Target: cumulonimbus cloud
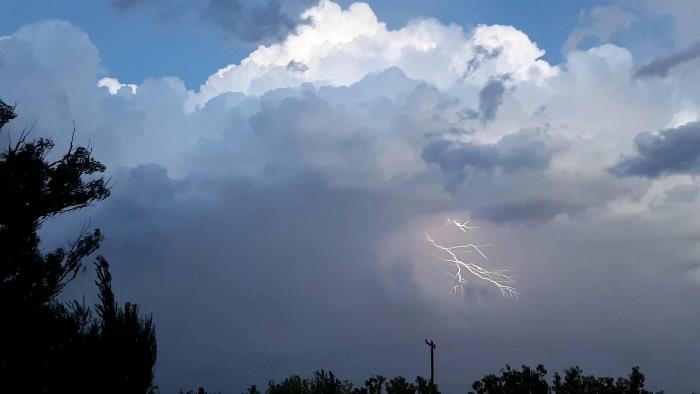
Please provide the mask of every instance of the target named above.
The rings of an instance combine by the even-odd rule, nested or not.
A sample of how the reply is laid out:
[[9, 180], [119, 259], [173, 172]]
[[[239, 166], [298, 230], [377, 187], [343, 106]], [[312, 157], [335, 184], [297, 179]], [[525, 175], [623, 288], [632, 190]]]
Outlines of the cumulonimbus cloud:
[[[668, 75], [679, 83], [655, 85], [652, 79], [634, 79], [635, 55], [623, 47], [605, 45], [568, 54], [562, 65], [542, 61], [543, 50], [514, 26], [481, 25], [469, 30], [430, 19], [417, 19], [398, 29], [388, 28], [365, 3], [344, 8], [325, 0], [304, 13], [312, 18], [276, 43], [262, 46], [243, 59], [214, 72], [202, 87], [190, 91], [178, 77], [120, 82], [100, 60], [99, 51], [86, 33], [68, 23], [52, 21], [29, 25], [0, 40], [0, 91], [5, 101], [18, 104], [19, 118], [8, 125], [10, 132], [34, 123], [35, 134], [55, 138], [59, 153], [77, 122], [77, 142], [90, 142], [95, 156], [106, 163], [116, 184], [110, 199], [86, 212], [107, 236], [103, 252], [113, 263], [115, 277], [125, 277], [120, 293], [153, 312], [159, 328], [159, 386], [170, 393], [199, 381], [216, 390], [264, 382], [272, 376], [289, 375], [291, 364], [305, 372], [324, 365], [358, 381], [372, 373], [401, 374], [422, 368], [407, 344], [438, 326], [459, 346], [482, 350], [468, 370], [481, 371], [484, 360], [498, 366], [504, 359], [540, 353], [546, 362], [559, 360], [557, 351], [547, 351], [554, 331], [569, 354], [591, 364], [610, 358], [633, 365], [632, 355], [607, 346], [621, 337], [641, 344], [663, 368], [688, 367], [695, 356], [685, 345], [696, 340], [697, 316], [688, 316], [698, 284], [694, 221], [698, 201], [695, 180], [667, 178], [679, 164], [648, 179], [612, 176], [608, 170], [624, 157], [650, 159], [628, 150], [640, 130], [663, 130], [686, 107], [696, 104], [693, 76]], [[522, 297], [518, 304], [501, 302], [476, 288], [470, 299], [455, 298], [434, 266], [424, 239], [425, 227], [456, 214], [476, 217], [493, 247], [489, 256], [500, 267], [516, 269]], [[673, 144], [654, 138], [644, 148], [671, 164], [673, 151], [691, 143], [691, 131], [665, 135]], [[86, 217], [72, 216], [42, 234], [46, 242], [62, 243]], [[74, 296], [93, 293], [90, 279], [76, 283]], [[663, 382], [659, 385], [689, 392], [690, 383]], [[461, 362], [458, 384], [446, 383], [455, 392], [464, 388]], [[625, 319], [599, 319], [625, 310]], [[587, 323], [599, 320], [599, 330], [591, 334]], [[457, 353], [444, 352], [445, 361], [459, 359]], [[505, 336], [521, 345], [501, 346]], [[674, 351], [657, 352], [671, 341]]]

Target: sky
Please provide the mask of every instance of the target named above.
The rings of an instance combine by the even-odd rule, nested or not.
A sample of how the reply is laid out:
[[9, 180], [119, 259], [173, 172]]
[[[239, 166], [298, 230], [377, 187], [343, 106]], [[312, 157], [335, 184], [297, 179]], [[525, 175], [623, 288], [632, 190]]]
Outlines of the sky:
[[[325, 368], [360, 385], [369, 375], [429, 375], [428, 337], [436, 342], [436, 381], [445, 393], [463, 393], [473, 381], [504, 366], [542, 363], [552, 372], [576, 365], [595, 375], [622, 376], [639, 365], [651, 389], [675, 393], [699, 392], [697, 355], [700, 350], [700, 106], [700, 24], [700, 3], [691, 0], [547, 1], [348, 1], [186, 0], [0, 1], [0, 98], [17, 106], [18, 118], [7, 126], [12, 137], [26, 127], [56, 141], [56, 154], [67, 146], [75, 121], [77, 142], [91, 145], [95, 157], [107, 165], [113, 195], [103, 203], [47, 222], [41, 234], [46, 247], [68, 243], [87, 220], [107, 236], [100, 253], [111, 262], [118, 299], [138, 303], [156, 322], [159, 351], [155, 377], [163, 393], [203, 386], [214, 392], [239, 393], [247, 386]], [[453, 268], [425, 236], [447, 245], [486, 244], [486, 259], [474, 252], [464, 257], [490, 269], [505, 269], [514, 278], [518, 298], [505, 297], [493, 284], [473, 276], [453, 293]], [[89, 269], [69, 286], [64, 297], [95, 301], [94, 277]], [[463, 233], [450, 220], [470, 220], [479, 230]]]

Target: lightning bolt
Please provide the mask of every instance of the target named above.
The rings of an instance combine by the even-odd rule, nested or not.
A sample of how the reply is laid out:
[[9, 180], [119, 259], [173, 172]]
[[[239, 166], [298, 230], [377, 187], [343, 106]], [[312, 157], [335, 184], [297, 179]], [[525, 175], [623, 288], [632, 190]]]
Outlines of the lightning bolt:
[[[467, 253], [476, 252], [485, 259], [488, 259], [482, 248], [490, 246], [490, 244], [484, 244], [482, 245], [469, 243], [450, 247], [439, 244], [426, 233], [427, 240], [436, 248], [442, 250], [447, 257], [436, 257], [441, 261], [453, 265], [456, 271], [453, 273], [441, 271], [444, 274], [452, 278], [452, 289], [455, 294], [458, 290], [464, 295], [463, 286], [467, 281], [464, 275], [472, 275], [494, 286], [500, 290], [503, 296], [518, 299], [518, 294], [517, 289], [513, 286], [515, 282], [513, 278], [508, 274], [509, 270], [500, 270], [490, 271], [481, 266], [471, 262], [466, 262], [458, 255], [461, 253]], [[470, 219], [462, 222], [456, 220], [448, 219], [448, 222], [455, 225], [461, 231], [466, 233], [477, 229], [477, 227], [469, 225]]]
[[473, 231], [477, 229], [478, 229], [478, 227], [472, 226], [469, 225], [470, 219], [467, 220], [463, 222], [460, 222], [456, 220], [452, 219], [448, 219], [448, 223], [450, 223], [454, 224], [463, 232]]

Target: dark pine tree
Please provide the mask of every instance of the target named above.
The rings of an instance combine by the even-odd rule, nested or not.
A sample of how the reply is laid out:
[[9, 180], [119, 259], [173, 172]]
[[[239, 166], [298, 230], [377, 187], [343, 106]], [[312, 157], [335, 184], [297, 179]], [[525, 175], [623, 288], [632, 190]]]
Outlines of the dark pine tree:
[[[151, 319], [139, 317], [137, 305], [127, 303], [122, 307], [116, 303], [112, 289], [108, 263], [100, 256], [97, 261], [98, 283], [101, 304], [97, 306], [97, 316], [86, 306], [77, 302], [63, 304], [56, 299], [63, 289], [84, 267], [83, 261], [99, 248], [103, 236], [97, 228], [89, 233], [85, 227], [68, 247], [45, 252], [41, 248], [38, 232], [46, 220], [64, 213], [84, 208], [108, 197], [110, 193], [106, 180], [98, 175], [105, 170], [105, 166], [93, 158], [89, 149], [71, 144], [67, 152], [52, 162], [47, 158], [54, 145], [50, 139], [41, 138], [29, 140], [29, 130], [24, 130], [0, 155], [0, 393], [145, 393], [152, 389], [153, 374], [156, 352], [154, 328]], [[14, 108], [0, 100], [0, 130], [15, 117]]]

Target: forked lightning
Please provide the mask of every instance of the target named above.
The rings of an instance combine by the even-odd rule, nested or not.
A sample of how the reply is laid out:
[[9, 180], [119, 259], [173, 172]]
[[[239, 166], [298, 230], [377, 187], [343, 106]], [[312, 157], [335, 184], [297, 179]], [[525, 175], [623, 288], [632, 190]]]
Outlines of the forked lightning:
[[[439, 244], [426, 234], [427, 240], [435, 247], [443, 251], [449, 257], [437, 257], [442, 261], [453, 265], [456, 271], [454, 273], [442, 272], [453, 279], [453, 293], [459, 291], [463, 294], [463, 286], [467, 281], [463, 274], [470, 274], [498, 288], [501, 292], [503, 296], [518, 299], [518, 294], [517, 290], [514, 286], [515, 280], [508, 274], [509, 270], [502, 270], [490, 271], [481, 266], [471, 262], [465, 262], [459, 254], [475, 252], [487, 260], [487, 257], [483, 250], [488, 244], [479, 245], [470, 243], [448, 247]], [[461, 232], [475, 231], [478, 227], [469, 225], [470, 219], [462, 222], [455, 220], [449, 219], [448, 222], [455, 225]]]

